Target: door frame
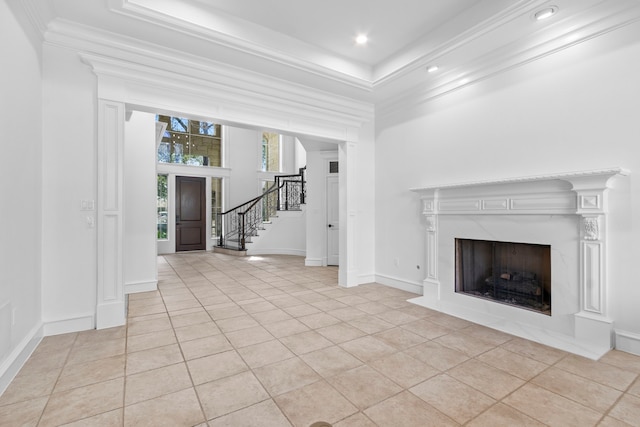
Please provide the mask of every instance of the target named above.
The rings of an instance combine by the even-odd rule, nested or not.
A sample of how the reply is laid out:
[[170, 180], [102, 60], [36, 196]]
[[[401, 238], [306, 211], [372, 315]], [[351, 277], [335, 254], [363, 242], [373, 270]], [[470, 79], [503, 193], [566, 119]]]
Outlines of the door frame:
[[[207, 250], [207, 229], [211, 230], [211, 220], [210, 215], [207, 217], [207, 206], [210, 205], [210, 196], [207, 195], [207, 190], [209, 180], [205, 177], [200, 177], [177, 175], [175, 178], [175, 193], [174, 197], [175, 211], [175, 222], [174, 226], [175, 244], [174, 243], [175, 252], [181, 252], [193, 250]], [[181, 205], [178, 199], [181, 194], [181, 189], [178, 187], [181, 180], [188, 181], [199, 182], [205, 185], [201, 185], [201, 190], [199, 195], [200, 203], [200, 214], [201, 218], [200, 222], [201, 226], [200, 237], [202, 247], [191, 249], [180, 249], [180, 232], [179, 227], [181, 220], [178, 220], [178, 209]]]

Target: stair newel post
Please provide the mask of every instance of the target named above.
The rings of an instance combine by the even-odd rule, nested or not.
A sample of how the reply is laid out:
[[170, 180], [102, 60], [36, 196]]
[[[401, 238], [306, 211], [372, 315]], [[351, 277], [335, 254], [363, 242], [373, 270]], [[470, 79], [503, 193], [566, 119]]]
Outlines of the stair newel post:
[[246, 236], [245, 222], [245, 218], [244, 213], [237, 213], [240, 217], [240, 229], [241, 237], [240, 242], [241, 246], [240, 250], [245, 250]]
[[277, 198], [276, 210], [280, 210], [281, 205], [280, 194], [280, 180], [279, 176], [276, 176], [275, 179], [276, 188]]

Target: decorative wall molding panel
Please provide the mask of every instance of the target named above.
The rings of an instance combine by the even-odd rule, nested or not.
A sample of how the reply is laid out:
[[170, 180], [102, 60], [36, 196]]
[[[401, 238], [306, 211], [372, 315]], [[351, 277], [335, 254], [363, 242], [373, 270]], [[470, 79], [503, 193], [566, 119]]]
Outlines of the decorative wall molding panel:
[[[608, 208], [607, 195], [610, 179], [630, 173], [622, 168], [605, 169], [488, 181], [433, 186], [410, 189], [420, 195], [423, 215], [425, 219], [426, 263], [427, 268], [422, 297], [412, 300], [419, 304], [446, 312], [518, 335], [590, 357], [597, 358], [612, 347], [613, 321], [607, 317], [606, 230]], [[518, 312], [524, 310], [484, 300], [470, 301], [469, 297], [454, 292], [452, 241], [456, 238], [469, 238], [515, 242], [552, 244], [552, 316]], [[579, 303], [575, 304], [571, 301], [574, 294]]]

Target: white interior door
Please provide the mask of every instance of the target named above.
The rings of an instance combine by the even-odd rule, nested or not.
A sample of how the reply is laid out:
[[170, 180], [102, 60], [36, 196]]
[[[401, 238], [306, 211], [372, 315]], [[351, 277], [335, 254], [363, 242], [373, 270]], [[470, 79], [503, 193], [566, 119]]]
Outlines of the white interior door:
[[339, 265], [339, 177], [336, 175], [327, 177], [327, 265]]

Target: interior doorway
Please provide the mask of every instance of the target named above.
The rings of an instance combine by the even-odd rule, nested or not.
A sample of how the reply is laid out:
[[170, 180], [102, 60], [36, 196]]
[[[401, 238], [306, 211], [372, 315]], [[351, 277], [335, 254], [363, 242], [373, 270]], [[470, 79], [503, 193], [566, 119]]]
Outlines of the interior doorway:
[[337, 174], [333, 174], [327, 178], [327, 265], [338, 266], [339, 264], [339, 178]]
[[206, 215], [206, 179], [201, 177], [194, 177], [176, 176], [176, 205], [175, 218], [176, 252], [181, 251], [202, 250], [206, 250], [206, 230], [207, 226]]

